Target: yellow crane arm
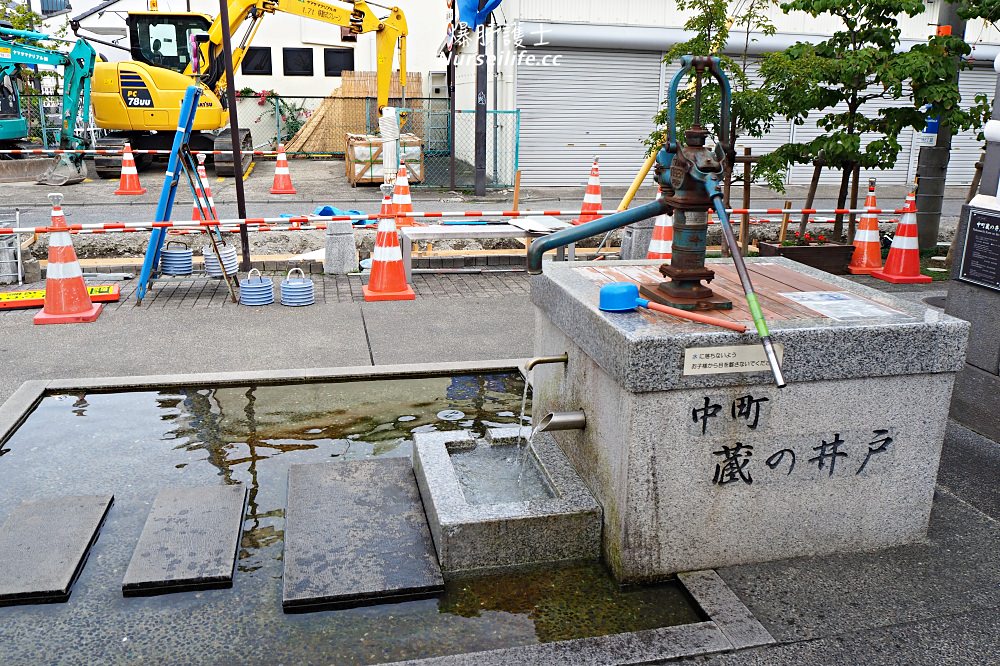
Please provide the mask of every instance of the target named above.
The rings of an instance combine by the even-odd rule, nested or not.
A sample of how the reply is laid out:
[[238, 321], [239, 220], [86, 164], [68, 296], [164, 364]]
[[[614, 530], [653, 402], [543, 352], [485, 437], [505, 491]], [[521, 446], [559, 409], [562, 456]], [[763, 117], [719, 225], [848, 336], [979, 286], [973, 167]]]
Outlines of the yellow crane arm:
[[[387, 105], [395, 48], [398, 41], [400, 50], [400, 84], [405, 87], [406, 58], [405, 47], [407, 28], [405, 16], [400, 8], [391, 8], [387, 17], [380, 19], [364, 0], [343, 1], [352, 7], [348, 9], [319, 0], [228, 0], [230, 34], [234, 34], [249, 16], [254, 22], [241, 42], [233, 47], [233, 69], [237, 69], [264, 15], [282, 12], [348, 28], [353, 34], [376, 33], [376, 44], [378, 95], [378, 108]], [[224, 85], [225, 77], [218, 66], [213, 73], [213, 63], [221, 63], [222, 43], [222, 18], [217, 16], [209, 28], [207, 43], [201, 46], [204, 64], [199, 73], [207, 76], [206, 85], [217, 91]]]

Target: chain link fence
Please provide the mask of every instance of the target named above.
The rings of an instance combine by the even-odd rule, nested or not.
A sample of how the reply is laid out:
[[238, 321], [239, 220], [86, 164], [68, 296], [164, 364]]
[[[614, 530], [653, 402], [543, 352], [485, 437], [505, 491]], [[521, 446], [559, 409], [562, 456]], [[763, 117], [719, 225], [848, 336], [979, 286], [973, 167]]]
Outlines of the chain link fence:
[[[249, 130], [255, 150], [273, 150], [283, 143], [292, 155], [345, 158], [347, 135], [373, 135], [378, 133], [378, 103], [374, 97], [295, 97], [258, 93], [237, 95], [237, 110], [240, 127]], [[415, 135], [419, 141], [424, 177], [412, 185], [467, 190], [475, 187], [475, 113], [471, 110], [457, 110], [453, 117], [448, 99], [432, 98], [407, 99], [390, 99], [389, 104], [401, 110], [401, 133]], [[512, 188], [518, 167], [520, 114], [517, 110], [488, 110], [486, 120], [486, 179], [488, 189]], [[61, 118], [61, 95], [27, 94], [20, 95], [21, 114], [28, 120], [29, 134], [27, 142], [55, 149]], [[86, 130], [95, 138], [102, 132], [91, 124]], [[84, 128], [78, 125], [76, 134], [83, 134]]]

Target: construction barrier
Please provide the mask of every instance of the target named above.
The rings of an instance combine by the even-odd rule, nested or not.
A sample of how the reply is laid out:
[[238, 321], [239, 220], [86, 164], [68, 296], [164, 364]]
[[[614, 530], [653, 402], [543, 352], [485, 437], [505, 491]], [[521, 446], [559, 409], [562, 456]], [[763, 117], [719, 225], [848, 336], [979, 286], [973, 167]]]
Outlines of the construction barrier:
[[[537, 216], [557, 217], [580, 216], [583, 211], [540, 210], [536, 211], [459, 211], [357, 214], [333, 216], [306, 216], [262, 218], [238, 218], [204, 221], [127, 222], [93, 223], [67, 225], [70, 231], [98, 230], [111, 231], [139, 231], [157, 228], [187, 228], [228, 227], [241, 225], [254, 226], [281, 224], [291, 225], [338, 221], [375, 221], [389, 217], [436, 219], [447, 218], [511, 218]], [[898, 214], [906, 210], [884, 211], [880, 209], [834, 210], [786, 210], [776, 209], [779, 214], [846, 213]], [[20, 233], [39, 234], [52, 232], [52, 227], [0, 227], [0, 235]], [[621, 212], [616, 210], [603, 210], [592, 212], [602, 217]], [[744, 209], [732, 209], [733, 214], [742, 214]]]

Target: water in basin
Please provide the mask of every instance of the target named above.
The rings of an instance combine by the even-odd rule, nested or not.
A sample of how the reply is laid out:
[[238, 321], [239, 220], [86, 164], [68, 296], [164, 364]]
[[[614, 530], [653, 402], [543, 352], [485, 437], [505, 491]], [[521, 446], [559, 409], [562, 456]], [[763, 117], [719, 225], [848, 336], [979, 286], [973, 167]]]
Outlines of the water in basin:
[[530, 451], [526, 455], [522, 450], [526, 444], [491, 445], [483, 440], [477, 440], [475, 448], [450, 451], [451, 459], [466, 499], [471, 504], [492, 504], [547, 499], [556, 497], [535, 457]]

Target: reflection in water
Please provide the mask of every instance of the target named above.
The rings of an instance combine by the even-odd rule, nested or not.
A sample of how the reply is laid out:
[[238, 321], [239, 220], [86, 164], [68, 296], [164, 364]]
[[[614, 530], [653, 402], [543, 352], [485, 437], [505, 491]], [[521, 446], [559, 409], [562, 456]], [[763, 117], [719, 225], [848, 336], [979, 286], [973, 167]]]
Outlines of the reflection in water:
[[[671, 591], [651, 588], [638, 594], [620, 593], [598, 564], [450, 582], [442, 598], [288, 616], [281, 612], [282, 554], [287, 471], [291, 464], [410, 455], [413, 432], [469, 428], [479, 438], [487, 428], [515, 423], [523, 384], [519, 376], [500, 374], [384, 381], [204, 389], [196, 388], [47, 396], [0, 450], [0, 520], [25, 499], [58, 495], [112, 493], [116, 501], [67, 604], [0, 608], [1, 663], [159, 663], [167, 653], [172, 663], [309, 664], [366, 664], [505, 647], [691, 621], [692, 610]], [[233, 589], [123, 599], [120, 584], [157, 491], [169, 487], [221, 484], [246, 484], [249, 496]], [[457, 422], [437, 418], [444, 411], [464, 413]]]

